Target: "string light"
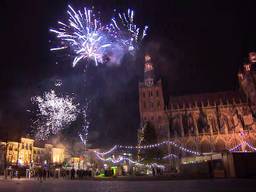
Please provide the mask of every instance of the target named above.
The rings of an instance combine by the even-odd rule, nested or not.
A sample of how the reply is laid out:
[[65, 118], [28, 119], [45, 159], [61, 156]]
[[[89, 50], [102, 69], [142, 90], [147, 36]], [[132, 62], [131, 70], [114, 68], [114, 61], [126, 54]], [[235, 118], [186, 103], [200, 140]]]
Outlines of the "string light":
[[150, 149], [159, 147], [163, 145], [167, 145], [169, 144], [185, 152], [190, 153], [196, 155], [201, 155], [201, 153], [189, 149], [181, 146], [172, 141], [165, 141], [158, 143], [154, 144], [138, 146], [130, 146], [116, 145], [109, 150], [105, 152], [94, 152], [100, 155], [105, 155], [109, 154], [113, 152], [117, 149], [119, 148], [120, 149], [132, 149], [130, 150], [135, 149]]
[[106, 162], [110, 162], [114, 164], [120, 163], [124, 161], [128, 161], [130, 163], [134, 164], [138, 166], [145, 166], [149, 168], [152, 167], [156, 167], [164, 169], [165, 167], [166, 166], [155, 163], [149, 164], [144, 164], [137, 161], [131, 159], [127, 157], [120, 156], [116, 159], [110, 157], [106, 158], [101, 157], [100, 155], [96, 153], [97, 158], [101, 160], [102, 161]]
[[246, 141], [244, 141], [234, 147], [228, 150], [231, 152], [239, 151], [236, 149], [240, 149], [238, 148], [245, 144], [247, 146], [251, 149], [251, 150], [256, 151], [256, 148], [251, 145], [251, 144]]
[[103, 156], [111, 153], [117, 149], [119, 147], [116, 145], [109, 150], [105, 152], [101, 152], [93, 151], [98, 155], [99, 155]]
[[254, 147], [246, 141], [244, 143], [251, 149], [254, 151], [256, 151], [256, 148]]
[[242, 143], [239, 144], [234, 147], [230, 149], [229, 148], [229, 152], [233, 152], [237, 150], [238, 148], [242, 146]]
[[177, 159], [179, 157], [177, 155], [173, 154], [169, 154], [165, 156], [164, 155], [163, 159]]
[[[159, 147], [163, 145], [168, 145], [168, 144], [173, 146], [184, 152], [186, 152], [195, 155], [201, 155], [201, 153], [196, 151], [191, 150], [180, 145], [172, 141], [165, 141], [158, 143], [154, 144], [138, 146], [132, 146], [116, 145], [109, 150], [105, 152], [99, 152], [95, 151], [96, 154], [102, 156], [107, 155], [113, 152], [119, 148], [120, 149], [129, 149], [134, 150], [134, 149], [138, 150], [145, 149], [150, 149]], [[251, 150], [256, 151], [256, 148], [251, 145], [251, 144], [246, 141], [243, 141], [243, 142], [228, 150], [231, 152], [237, 151], [243, 144], [246, 144]], [[178, 156], [174, 154], [169, 154], [164, 157], [165, 158], [178, 158]]]

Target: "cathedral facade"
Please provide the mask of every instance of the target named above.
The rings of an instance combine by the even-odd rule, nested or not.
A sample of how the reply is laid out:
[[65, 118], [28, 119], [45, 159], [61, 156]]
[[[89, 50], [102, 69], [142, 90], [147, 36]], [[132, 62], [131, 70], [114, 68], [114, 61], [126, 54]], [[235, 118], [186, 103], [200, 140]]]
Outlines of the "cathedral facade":
[[156, 80], [154, 76], [154, 66], [149, 55], [145, 55], [144, 76], [144, 82], [139, 82], [139, 101], [140, 119], [142, 127], [149, 122], [153, 126], [157, 135], [158, 142], [166, 140], [171, 140], [182, 146], [203, 153], [218, 152], [231, 149], [238, 145], [242, 151], [251, 150], [250, 146], [256, 146], [256, 69], [256, 53], [253, 52], [249, 54], [248, 62], [238, 74], [238, 78], [240, 85], [242, 91], [232, 91], [181, 96], [175, 97], [170, 96], [168, 105], [164, 99], [162, 80]]

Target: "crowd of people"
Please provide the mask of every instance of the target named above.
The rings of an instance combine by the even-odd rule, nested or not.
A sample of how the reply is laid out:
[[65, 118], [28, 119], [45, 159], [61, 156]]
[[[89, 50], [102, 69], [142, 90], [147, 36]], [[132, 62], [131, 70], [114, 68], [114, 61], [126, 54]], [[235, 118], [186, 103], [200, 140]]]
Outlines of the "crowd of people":
[[[130, 172], [125, 172], [123, 168], [119, 169], [115, 174], [114, 169], [110, 168], [101, 169], [76, 169], [72, 168], [66, 169], [60, 167], [58, 168], [50, 168], [50, 169], [46, 167], [35, 167], [32, 169], [10, 169], [7, 174], [11, 178], [15, 177], [20, 178], [20, 177], [35, 178], [40, 181], [43, 181], [47, 179], [58, 179], [60, 178], [65, 179], [69, 179], [73, 180], [77, 179], [81, 180], [82, 179], [89, 179], [96, 176], [103, 175], [107, 177], [111, 177], [117, 175], [125, 176], [128, 175], [134, 175]], [[152, 176], [158, 176], [163, 175], [163, 170], [157, 167], [152, 167]]]
[[37, 178], [39, 180], [45, 180], [49, 178], [54, 178], [59, 179], [57, 178], [69, 179], [73, 179], [71, 180], [78, 179], [84, 179], [89, 178], [93, 176], [93, 171], [91, 170], [85, 170], [79, 169], [75, 170], [74, 168], [70, 169], [55, 169], [49, 170], [42, 168], [38, 168], [34, 170], [34, 172], [33, 176]]

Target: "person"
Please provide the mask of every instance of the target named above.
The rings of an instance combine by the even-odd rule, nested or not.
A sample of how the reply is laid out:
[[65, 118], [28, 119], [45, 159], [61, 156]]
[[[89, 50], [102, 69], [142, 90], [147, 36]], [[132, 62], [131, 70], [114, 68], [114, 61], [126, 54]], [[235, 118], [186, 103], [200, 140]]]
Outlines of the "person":
[[154, 166], [153, 168], [152, 166], [152, 173], [154, 177], [156, 175], [155, 170]]
[[98, 168], [96, 168], [96, 173], [95, 174], [96, 176], [100, 175], [100, 172]]
[[12, 172], [14, 172], [11, 168], [10, 173], [10, 177], [12, 180], [14, 173]]
[[75, 179], [75, 169], [73, 167], [71, 170], [71, 180]]
[[42, 168], [39, 168], [38, 171], [39, 181], [42, 182], [43, 171]]
[[46, 180], [47, 173], [46, 169], [43, 169], [43, 179]]

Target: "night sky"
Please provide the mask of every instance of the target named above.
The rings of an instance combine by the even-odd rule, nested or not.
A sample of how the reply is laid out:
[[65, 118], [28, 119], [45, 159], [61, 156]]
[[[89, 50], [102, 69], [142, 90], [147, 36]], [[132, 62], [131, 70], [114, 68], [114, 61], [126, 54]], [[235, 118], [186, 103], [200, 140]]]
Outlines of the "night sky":
[[[1, 25], [1, 59], [0, 82], [0, 138], [17, 138], [30, 132], [31, 114], [26, 111], [31, 108], [30, 98], [35, 95], [39, 95], [52, 88], [56, 79], [62, 79], [63, 85], [58, 91], [64, 94], [77, 93], [80, 100], [87, 98], [91, 99], [89, 118], [91, 123], [89, 141], [96, 145], [111, 145], [115, 143], [135, 143], [139, 122], [138, 99], [138, 81], [143, 81], [143, 55], [146, 51], [151, 54], [155, 64], [157, 78], [162, 77], [164, 84], [165, 95], [180, 95], [238, 89], [237, 72], [245, 60], [247, 52], [256, 49], [256, 36], [255, 13], [256, 1], [195, 1], [179, 0], [175, 1], [147, 0], [128, 1], [116, 0], [103, 0], [87, 1], [33, 0], [15, 1], [4, 0], [0, 2]], [[120, 65], [109, 66], [105, 65], [98, 67], [88, 64], [85, 71], [85, 63], [80, 63], [76, 69], [71, 67], [72, 60], [62, 55], [55, 54], [49, 51], [50, 45], [48, 40], [54, 40], [54, 36], [48, 32], [50, 27], [55, 27], [57, 21], [65, 15], [68, 3], [78, 9], [84, 6], [90, 6], [94, 5], [96, 10], [100, 10], [105, 18], [110, 18], [113, 9], [124, 11], [128, 8], [133, 8], [136, 13], [136, 23], [150, 26], [148, 35], [135, 57], [127, 55]]]

